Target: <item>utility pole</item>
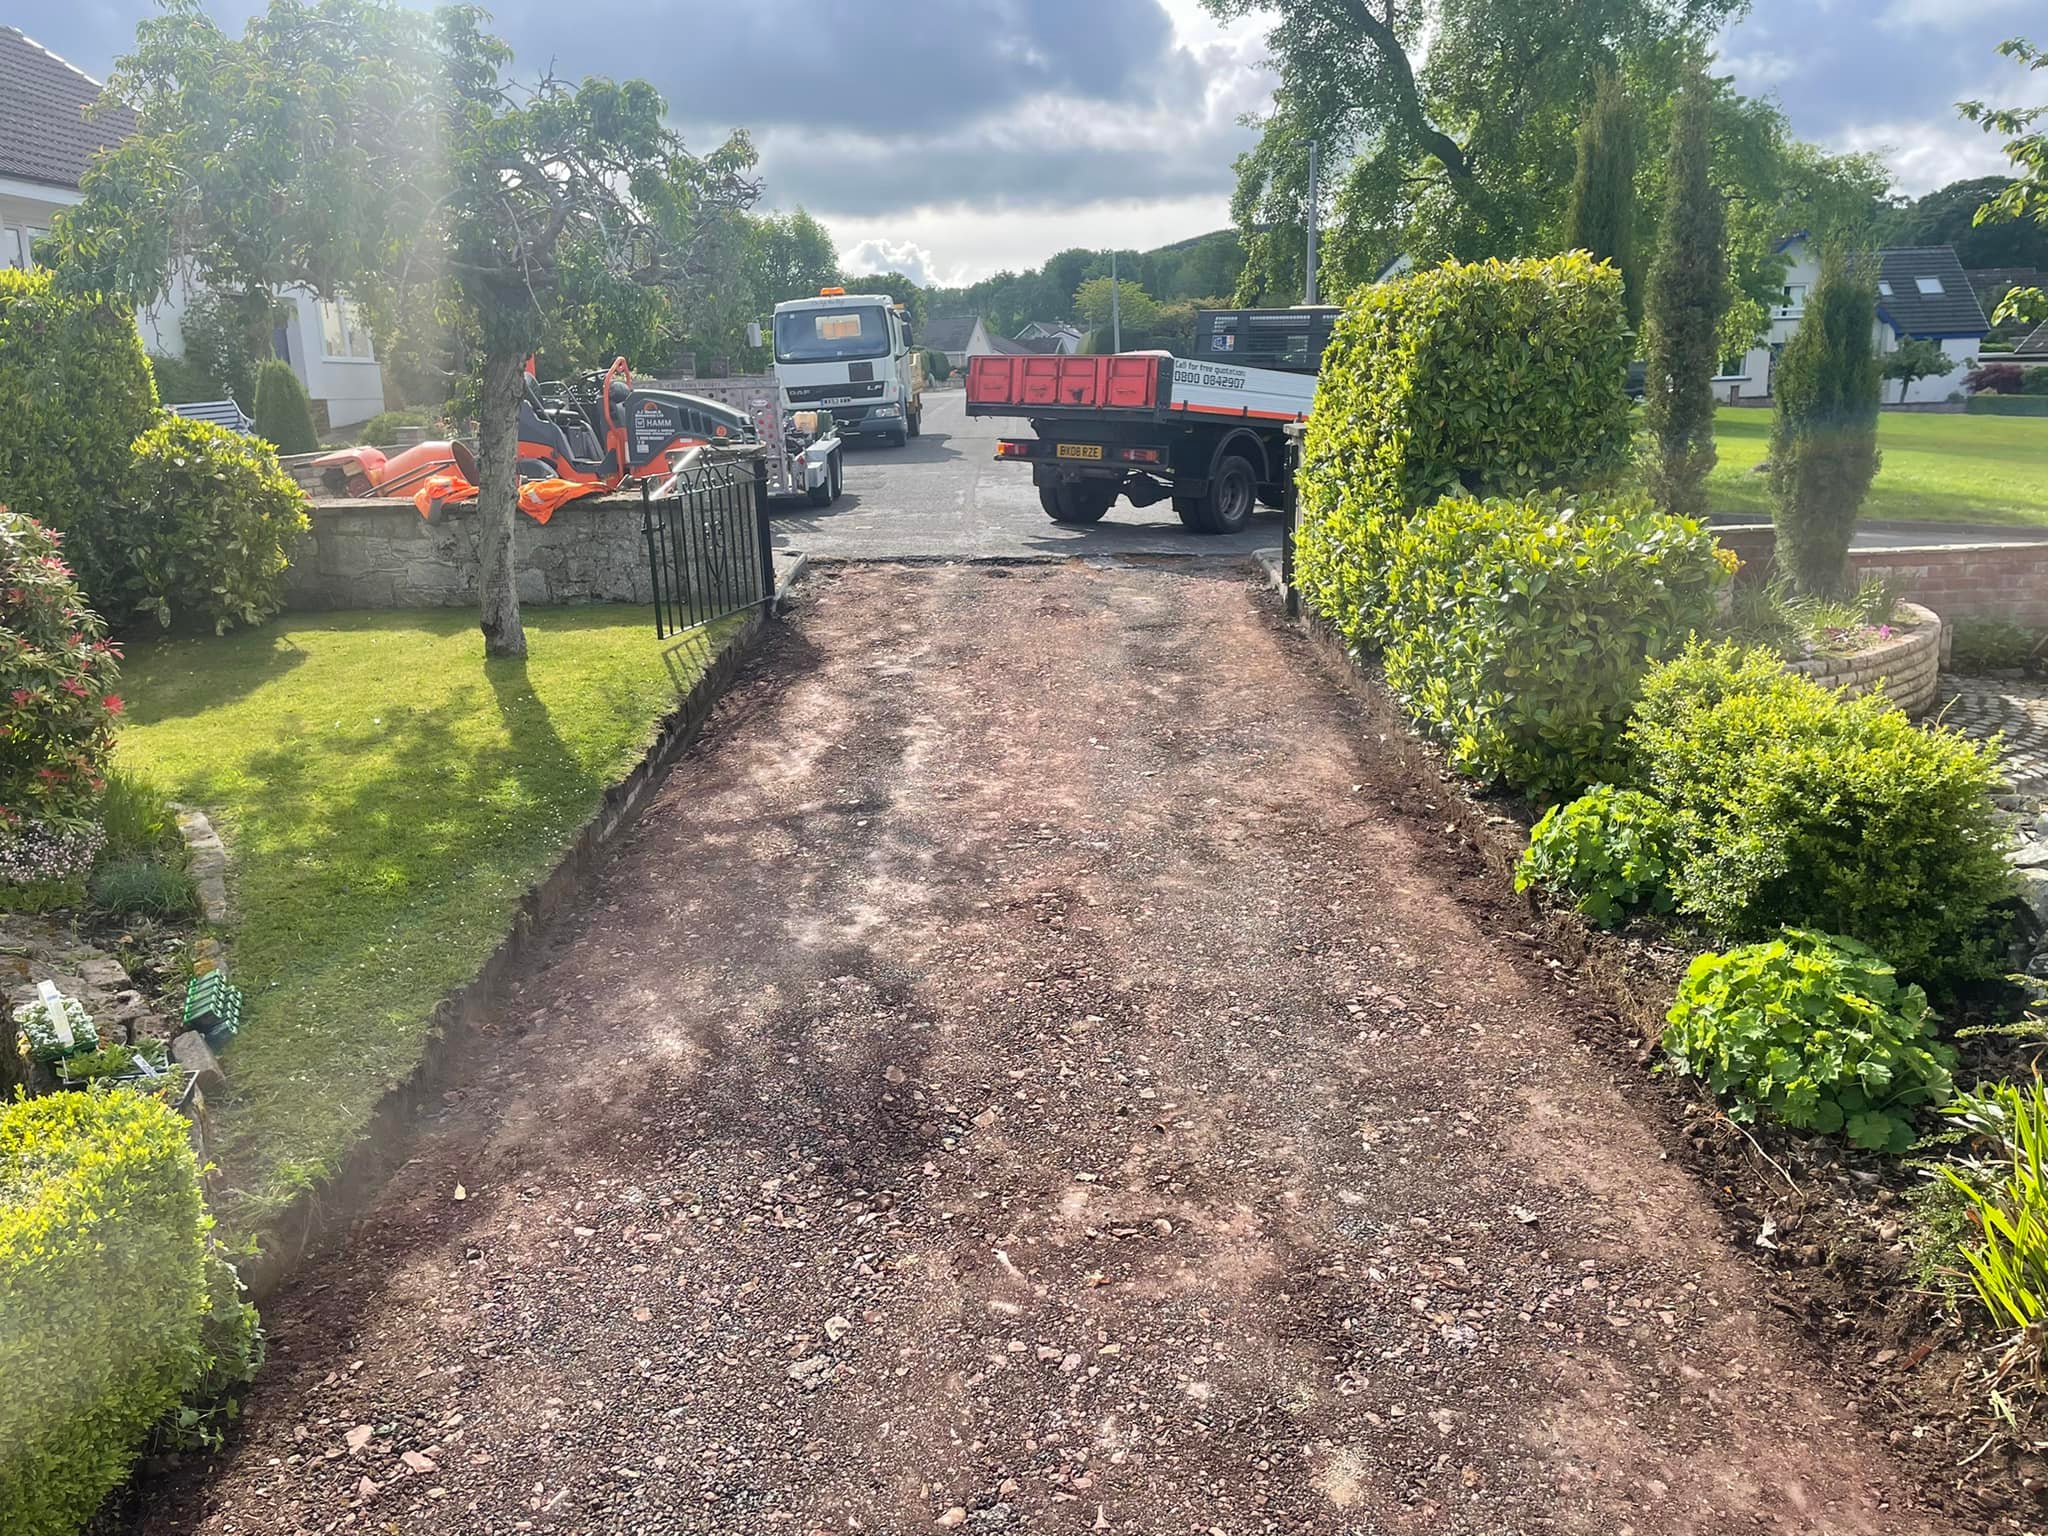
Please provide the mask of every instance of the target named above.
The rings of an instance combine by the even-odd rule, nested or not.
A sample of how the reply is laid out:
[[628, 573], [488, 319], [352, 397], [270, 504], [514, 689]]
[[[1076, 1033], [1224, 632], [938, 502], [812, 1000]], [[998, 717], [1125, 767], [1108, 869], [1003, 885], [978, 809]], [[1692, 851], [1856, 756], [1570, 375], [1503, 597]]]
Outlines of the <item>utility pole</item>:
[[1117, 253], [1112, 249], [1112, 352], [1121, 352], [1120, 333], [1120, 287], [1118, 278]]
[[1308, 147], [1308, 187], [1306, 233], [1306, 262], [1305, 305], [1318, 304], [1318, 273], [1319, 169], [1318, 142], [1311, 140]]

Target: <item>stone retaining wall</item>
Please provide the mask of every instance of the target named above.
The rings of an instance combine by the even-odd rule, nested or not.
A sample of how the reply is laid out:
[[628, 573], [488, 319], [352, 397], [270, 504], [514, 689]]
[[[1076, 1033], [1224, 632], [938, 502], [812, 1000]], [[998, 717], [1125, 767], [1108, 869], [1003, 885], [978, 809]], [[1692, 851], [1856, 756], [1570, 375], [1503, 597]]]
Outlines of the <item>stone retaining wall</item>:
[[1901, 617], [1913, 626], [1886, 642], [1850, 656], [1817, 658], [1789, 664], [1789, 669], [1856, 697], [1870, 691], [1882, 680], [1888, 697], [1914, 719], [1926, 714], [1936, 702], [1943, 631], [1942, 620], [1928, 608], [1911, 603], [1901, 603]]
[[[1947, 624], [1970, 618], [2006, 618], [2033, 629], [2048, 629], [2048, 541], [2017, 541], [1992, 545], [1958, 545], [1934, 543], [1919, 546], [1852, 551], [1849, 564], [1858, 577], [1876, 575], [1894, 580], [1902, 595], [1935, 610]], [[1715, 528], [1716, 539], [1743, 559], [1746, 579], [1770, 570], [1776, 535], [1769, 523]]]
[[[315, 499], [309, 508], [312, 531], [295, 552], [288, 576], [288, 606], [299, 609], [384, 609], [474, 605], [478, 598], [477, 515], [473, 506], [450, 507], [430, 525], [408, 500]], [[565, 604], [596, 601], [653, 602], [640, 499], [633, 495], [574, 501], [544, 526], [522, 514], [515, 521], [517, 589], [522, 604]]]

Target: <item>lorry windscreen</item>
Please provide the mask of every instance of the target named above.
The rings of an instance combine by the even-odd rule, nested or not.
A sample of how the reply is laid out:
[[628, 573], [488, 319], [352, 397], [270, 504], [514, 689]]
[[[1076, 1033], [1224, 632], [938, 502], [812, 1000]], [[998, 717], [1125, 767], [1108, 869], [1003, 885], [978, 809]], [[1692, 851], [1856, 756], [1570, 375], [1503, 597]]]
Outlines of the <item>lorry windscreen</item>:
[[841, 308], [786, 311], [774, 317], [775, 356], [779, 363], [801, 363], [884, 357], [890, 354], [890, 344], [886, 310], [877, 304]]

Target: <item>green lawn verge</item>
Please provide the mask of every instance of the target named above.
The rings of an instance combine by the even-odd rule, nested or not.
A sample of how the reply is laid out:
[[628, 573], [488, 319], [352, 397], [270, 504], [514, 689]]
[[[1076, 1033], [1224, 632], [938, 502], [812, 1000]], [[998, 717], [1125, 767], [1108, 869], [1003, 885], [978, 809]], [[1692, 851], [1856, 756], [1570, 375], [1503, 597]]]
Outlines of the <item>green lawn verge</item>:
[[713, 638], [657, 642], [649, 609], [604, 605], [528, 613], [529, 660], [485, 662], [472, 613], [454, 610], [297, 616], [225, 638], [147, 640], [129, 647], [121, 681], [129, 712], [117, 759], [211, 814], [230, 848], [237, 920], [230, 939], [231, 972], [248, 993], [244, 1030], [224, 1056], [231, 1090], [218, 1112], [216, 1159], [223, 1168], [222, 1222], [237, 1233], [258, 1233], [288, 1200], [333, 1174], [369, 1124], [379, 1098], [413, 1071], [427, 1043], [434, 1003], [474, 974], [506, 931], [517, 898], [555, 863], [602, 797], [646, 752], [659, 722], [715, 655]]
[[[1882, 462], [1862, 514], [1869, 519], [2048, 526], [2048, 421], [2009, 417], [1887, 412], [1879, 418], [1879, 440]], [[1773, 413], [1768, 409], [1721, 407], [1715, 416], [1718, 464], [1709, 481], [1710, 504], [1716, 513], [1770, 515], [1767, 478], [1750, 471], [1766, 457]]]

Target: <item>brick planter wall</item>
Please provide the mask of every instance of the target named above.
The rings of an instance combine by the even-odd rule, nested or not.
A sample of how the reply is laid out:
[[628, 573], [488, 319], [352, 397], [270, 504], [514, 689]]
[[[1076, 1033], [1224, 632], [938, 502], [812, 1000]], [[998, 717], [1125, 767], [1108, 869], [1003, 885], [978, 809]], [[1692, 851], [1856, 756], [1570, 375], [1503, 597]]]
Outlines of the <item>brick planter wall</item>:
[[[477, 520], [474, 506], [448, 507], [436, 523], [427, 524], [409, 500], [315, 499], [309, 508], [312, 531], [295, 552], [288, 575], [287, 605], [297, 609], [386, 609], [473, 605], [477, 601]], [[586, 498], [566, 506], [545, 526], [521, 514], [515, 521], [517, 587], [521, 603], [544, 604], [613, 601], [647, 604], [653, 600], [639, 497]]]
[[[1895, 580], [1903, 596], [1935, 610], [1947, 624], [1968, 618], [2006, 618], [2031, 628], [2048, 629], [2048, 540], [2015, 542], [1992, 545], [1955, 545], [1935, 543], [1920, 546], [1853, 551], [1848, 559], [1859, 578], [1875, 574]], [[1769, 523], [1715, 528], [1716, 539], [1744, 561], [1744, 581], [1769, 573], [1776, 533]]]
[[1901, 603], [1902, 617], [1915, 626], [1878, 645], [1847, 657], [1825, 657], [1789, 664], [1790, 669], [1854, 696], [1869, 692], [1882, 680], [1889, 698], [1916, 719], [1927, 712], [1936, 702], [1943, 631], [1942, 620], [1928, 608], [1912, 603]]

